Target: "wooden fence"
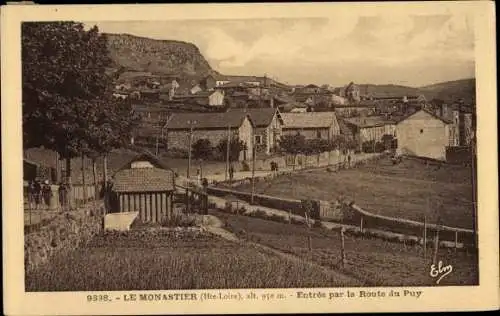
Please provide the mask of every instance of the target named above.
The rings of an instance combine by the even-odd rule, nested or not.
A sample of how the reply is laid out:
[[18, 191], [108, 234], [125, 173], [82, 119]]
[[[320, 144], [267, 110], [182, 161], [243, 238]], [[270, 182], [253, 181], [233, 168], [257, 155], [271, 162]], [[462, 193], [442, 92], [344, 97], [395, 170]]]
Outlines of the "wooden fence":
[[352, 216], [344, 219], [344, 221], [350, 224], [359, 225], [360, 229], [371, 228], [389, 231], [409, 235], [420, 236], [424, 235], [424, 230], [429, 238], [439, 233], [440, 240], [461, 243], [466, 247], [474, 246], [476, 237], [474, 231], [470, 229], [459, 228], [427, 223], [404, 219], [390, 217], [371, 213], [364, 210], [360, 207], [352, 203], [350, 207], [353, 212]]
[[[431, 224], [379, 215], [368, 212], [354, 204], [348, 203], [339, 204], [326, 201], [315, 200], [313, 204], [313, 210], [311, 218], [335, 222], [359, 227], [362, 232], [365, 229], [375, 229], [395, 233], [422, 237], [425, 228], [427, 236], [431, 238], [439, 232], [440, 240], [463, 244], [464, 247], [470, 247], [474, 245], [475, 234], [472, 230], [441, 225]], [[254, 194], [254, 203], [262, 206], [285, 211], [295, 215], [304, 216], [305, 213], [302, 200], [289, 199], [258, 194]], [[206, 193], [224, 198], [231, 195], [247, 202], [251, 201], [251, 193], [212, 187], [208, 187]]]

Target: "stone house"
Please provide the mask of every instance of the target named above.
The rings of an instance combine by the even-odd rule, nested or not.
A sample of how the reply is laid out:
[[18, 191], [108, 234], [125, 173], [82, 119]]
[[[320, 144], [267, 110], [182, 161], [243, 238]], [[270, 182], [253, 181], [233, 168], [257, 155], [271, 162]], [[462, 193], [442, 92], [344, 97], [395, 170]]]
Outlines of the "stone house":
[[427, 110], [420, 110], [405, 117], [398, 122], [396, 126], [396, 132], [398, 140], [398, 152], [402, 154], [429, 158], [446, 161], [446, 148], [455, 144], [455, 140], [452, 131], [453, 123]]
[[376, 102], [368, 101], [361, 101], [357, 103], [352, 103], [338, 104], [334, 105], [334, 111], [339, 115], [345, 117], [351, 117], [361, 115], [366, 115], [364, 116], [372, 115], [376, 112], [377, 106]]
[[310, 139], [319, 138], [327, 140], [332, 140], [341, 133], [335, 112], [307, 112], [305, 113], [283, 113], [281, 114], [284, 124], [282, 128], [283, 132], [283, 135], [294, 135], [298, 133], [305, 136], [306, 139]]
[[249, 114], [241, 111], [230, 111], [222, 113], [175, 113], [170, 117], [168, 122], [164, 128], [168, 148], [174, 148], [189, 151], [189, 137], [192, 137], [191, 143], [193, 144], [200, 139], [208, 139], [214, 148], [222, 141], [229, 138], [238, 137], [246, 145], [246, 149], [241, 152], [239, 159], [240, 161], [252, 159], [253, 143], [252, 139], [254, 124]]
[[281, 118], [281, 114], [277, 108], [249, 108], [247, 109], [230, 109], [231, 112], [240, 112], [249, 114], [255, 126], [254, 131], [254, 143], [257, 150], [266, 154], [270, 154], [273, 150], [279, 146], [279, 140], [282, 133], [283, 119]]
[[224, 100], [225, 94], [221, 91], [215, 90], [213, 91], [201, 91], [195, 94], [181, 96], [177, 97], [178, 101], [180, 99], [188, 101], [195, 102], [199, 104], [217, 107], [224, 106]]

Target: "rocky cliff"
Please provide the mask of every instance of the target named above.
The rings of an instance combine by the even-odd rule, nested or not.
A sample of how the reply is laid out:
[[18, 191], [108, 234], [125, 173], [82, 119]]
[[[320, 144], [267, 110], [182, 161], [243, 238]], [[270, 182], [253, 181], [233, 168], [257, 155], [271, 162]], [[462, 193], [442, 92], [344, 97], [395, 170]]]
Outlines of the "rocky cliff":
[[108, 46], [114, 65], [115, 69], [124, 69], [132, 71], [155, 73], [156, 74], [174, 74], [184, 76], [204, 76], [215, 72], [194, 44], [185, 42], [168, 40], [158, 40], [125, 34], [111, 34], [107, 33]]

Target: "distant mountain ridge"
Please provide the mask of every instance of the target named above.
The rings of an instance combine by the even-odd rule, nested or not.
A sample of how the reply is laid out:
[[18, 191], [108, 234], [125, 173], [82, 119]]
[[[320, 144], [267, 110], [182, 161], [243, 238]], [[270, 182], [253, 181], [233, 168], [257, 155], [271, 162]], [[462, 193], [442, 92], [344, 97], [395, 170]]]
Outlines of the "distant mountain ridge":
[[418, 87], [411, 87], [400, 85], [388, 84], [384, 85], [366, 84], [358, 84], [361, 95], [370, 95], [374, 97], [400, 97], [407, 96], [424, 95], [427, 100], [440, 99], [448, 103], [456, 102], [461, 99], [463, 99], [465, 103], [475, 104], [475, 78], [470, 78], [468, 79], [464, 79], [444, 82]]

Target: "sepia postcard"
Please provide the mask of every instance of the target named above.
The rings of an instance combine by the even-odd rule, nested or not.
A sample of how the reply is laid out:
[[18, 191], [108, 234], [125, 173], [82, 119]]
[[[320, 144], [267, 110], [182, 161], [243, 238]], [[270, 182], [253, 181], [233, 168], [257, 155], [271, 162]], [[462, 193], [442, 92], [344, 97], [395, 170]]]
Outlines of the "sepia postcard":
[[485, 1], [430, 1], [424, 2], [117, 5], [70, 5], [64, 6], [8, 5], [1, 8], [3, 265], [4, 315], [89, 315], [404, 312], [497, 310], [499, 306], [499, 281], [496, 59], [494, 3]]

